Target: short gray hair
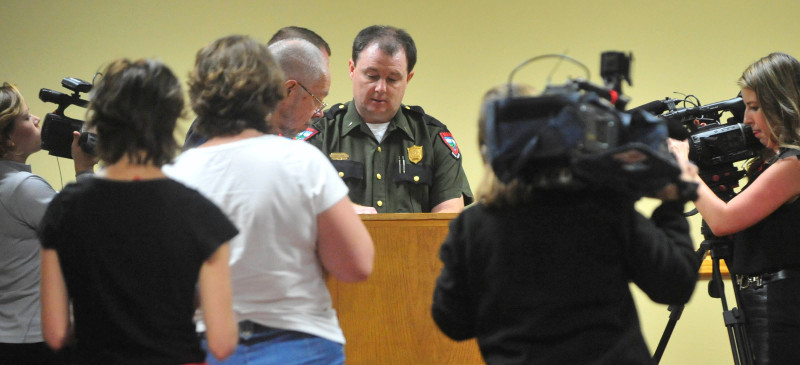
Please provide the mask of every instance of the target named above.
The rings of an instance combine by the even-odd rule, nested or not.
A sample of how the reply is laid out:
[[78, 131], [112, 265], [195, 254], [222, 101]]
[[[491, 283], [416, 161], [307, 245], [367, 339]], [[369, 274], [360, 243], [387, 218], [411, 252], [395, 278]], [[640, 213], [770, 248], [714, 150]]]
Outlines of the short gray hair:
[[281, 68], [287, 80], [292, 79], [309, 83], [318, 81], [324, 78], [329, 78], [329, 72], [327, 66], [327, 61], [320, 49], [310, 42], [302, 39], [285, 39], [269, 45], [268, 49]]

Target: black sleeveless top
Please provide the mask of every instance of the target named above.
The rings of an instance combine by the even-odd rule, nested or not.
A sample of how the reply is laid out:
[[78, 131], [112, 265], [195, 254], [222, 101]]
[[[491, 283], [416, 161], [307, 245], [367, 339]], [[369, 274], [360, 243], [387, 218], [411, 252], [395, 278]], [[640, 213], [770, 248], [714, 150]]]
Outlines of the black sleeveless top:
[[[791, 203], [783, 205], [764, 219], [734, 236], [733, 266], [730, 270], [737, 274], [747, 274], [754, 275], [778, 271], [785, 268], [800, 268], [800, 198]], [[782, 148], [779, 153], [778, 158], [799, 158], [800, 150]], [[772, 163], [765, 163], [749, 180], [743, 191], [764, 172]]]

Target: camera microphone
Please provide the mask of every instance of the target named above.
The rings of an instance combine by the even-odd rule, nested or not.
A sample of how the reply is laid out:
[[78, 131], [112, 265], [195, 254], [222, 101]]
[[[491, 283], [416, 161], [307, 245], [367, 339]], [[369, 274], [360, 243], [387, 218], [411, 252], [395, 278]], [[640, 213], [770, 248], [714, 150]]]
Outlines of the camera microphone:
[[[664, 117], [661, 114], [675, 106], [676, 99], [666, 98], [662, 100], [656, 100], [631, 109], [628, 112], [632, 114], [641, 111], [647, 112], [654, 115]], [[689, 137], [689, 133], [680, 120], [664, 118], [665, 119], [669, 137], [678, 140], [684, 140]]]
[[59, 106], [73, 104], [84, 108], [88, 106], [88, 101], [87, 101], [76, 96], [71, 96], [51, 89], [41, 88], [39, 94], [39, 99], [44, 102], [48, 102], [58, 104]]
[[740, 97], [730, 99], [696, 107], [681, 109], [661, 115], [661, 117], [670, 120], [674, 120], [683, 121], [694, 117], [726, 110], [731, 111], [735, 111], [743, 107], [742, 98]]
[[655, 115], [659, 115], [674, 107], [675, 103], [679, 100], [666, 98], [662, 100], [656, 100], [634, 108], [630, 109], [629, 112], [634, 112], [640, 110], [648, 112]]

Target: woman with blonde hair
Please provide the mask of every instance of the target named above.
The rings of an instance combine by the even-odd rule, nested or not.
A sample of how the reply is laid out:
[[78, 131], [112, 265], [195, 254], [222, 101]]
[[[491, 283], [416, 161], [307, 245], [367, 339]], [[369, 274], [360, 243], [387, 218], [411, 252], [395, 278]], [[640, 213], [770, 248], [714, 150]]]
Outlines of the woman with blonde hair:
[[[694, 179], [700, 186], [695, 205], [714, 235], [721, 237], [733, 235], [733, 259], [727, 266], [737, 276], [748, 333], [756, 364], [800, 364], [800, 290], [800, 246], [797, 239], [800, 235], [800, 225], [796, 224], [800, 216], [800, 122], [800, 62], [791, 55], [776, 52], [760, 59], [746, 68], [738, 81], [746, 109], [743, 122], [751, 127], [755, 136], [764, 147], [763, 158], [757, 158], [748, 165], [748, 184], [734, 197], [727, 202], [721, 199], [695, 174]], [[684, 156], [688, 156], [688, 143], [672, 141], [673, 147], [681, 150]]]
[[[43, 344], [40, 315], [40, 246], [36, 231], [47, 206], [56, 193], [49, 183], [39, 176], [32, 173], [31, 166], [26, 164], [28, 158], [42, 148], [40, 118], [31, 113], [19, 89], [12, 84], [4, 83], [0, 87], [0, 364], [60, 364], [62, 360]], [[77, 174], [93, 171], [94, 158], [77, 147], [77, 132], [71, 147]]]

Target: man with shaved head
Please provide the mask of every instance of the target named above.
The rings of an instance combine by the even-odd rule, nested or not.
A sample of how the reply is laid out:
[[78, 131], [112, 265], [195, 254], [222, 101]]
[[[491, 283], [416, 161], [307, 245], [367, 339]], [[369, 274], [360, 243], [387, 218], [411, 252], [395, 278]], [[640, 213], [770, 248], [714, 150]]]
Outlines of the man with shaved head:
[[285, 76], [284, 87], [286, 91], [286, 96], [277, 106], [270, 120], [271, 125], [276, 132], [284, 136], [293, 137], [306, 128], [312, 117], [321, 117], [323, 109], [328, 105], [322, 101], [328, 95], [331, 81], [328, 63], [323, 54], [316, 46], [306, 40], [298, 39], [286, 39], [274, 43], [268, 47], [271, 53], [283, 71]]

